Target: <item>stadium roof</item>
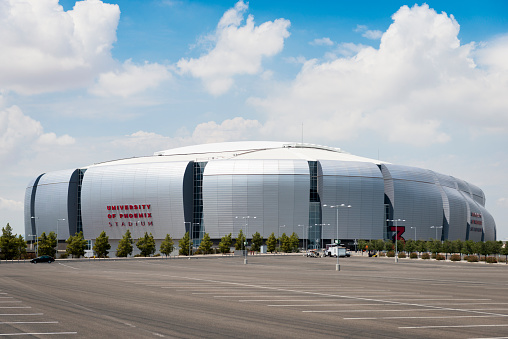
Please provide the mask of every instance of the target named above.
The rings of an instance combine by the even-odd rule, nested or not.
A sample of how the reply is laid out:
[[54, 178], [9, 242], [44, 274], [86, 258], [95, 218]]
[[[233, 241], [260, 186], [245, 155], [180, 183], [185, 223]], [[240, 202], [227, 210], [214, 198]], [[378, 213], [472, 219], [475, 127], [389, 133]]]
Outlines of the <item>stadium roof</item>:
[[206, 161], [228, 159], [299, 159], [308, 161], [325, 160], [355, 161], [364, 162], [369, 162], [379, 164], [385, 162], [353, 155], [338, 148], [305, 143], [262, 141], [241, 141], [239, 142], [230, 142], [203, 144], [182, 147], [155, 152], [153, 156], [140, 157], [110, 161], [94, 165], [105, 165], [138, 163], [180, 161]]

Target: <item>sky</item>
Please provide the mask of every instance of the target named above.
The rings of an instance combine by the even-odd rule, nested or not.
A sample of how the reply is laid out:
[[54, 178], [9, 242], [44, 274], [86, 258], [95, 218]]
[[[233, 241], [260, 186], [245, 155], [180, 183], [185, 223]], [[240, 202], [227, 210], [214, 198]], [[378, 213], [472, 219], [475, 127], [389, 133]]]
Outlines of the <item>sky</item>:
[[102, 161], [152, 154], [157, 151], [202, 143], [253, 140], [303, 142], [337, 147], [353, 154], [398, 164], [425, 168], [462, 179], [480, 187], [486, 195], [486, 207], [496, 219], [498, 240], [508, 239], [508, 24], [508, 1], [429, 1], [425, 3], [402, 1], [200, 1], [157, 0], [116, 1], [0, 0], [0, 228], [9, 223], [17, 234], [24, 234], [23, 214], [25, 189], [31, 180], [44, 172], [78, 168]]

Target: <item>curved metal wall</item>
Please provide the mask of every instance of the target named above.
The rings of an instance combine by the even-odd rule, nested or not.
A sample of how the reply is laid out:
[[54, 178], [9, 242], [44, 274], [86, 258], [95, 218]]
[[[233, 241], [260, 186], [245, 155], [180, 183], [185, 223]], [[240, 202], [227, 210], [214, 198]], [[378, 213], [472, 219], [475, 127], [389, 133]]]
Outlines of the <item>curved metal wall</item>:
[[318, 189], [322, 204], [331, 205], [344, 204], [353, 206], [349, 208], [338, 207], [338, 220], [337, 216], [337, 208], [322, 207], [322, 218], [323, 224], [330, 224], [322, 227], [322, 239], [337, 239], [337, 221], [338, 221], [339, 239], [382, 239], [384, 223], [384, 184], [382, 175], [378, 167], [374, 163], [319, 160], [322, 172], [318, 179]]
[[183, 181], [188, 162], [169, 162], [163, 163], [99, 166], [89, 168], [84, 175], [81, 192], [82, 221], [85, 238], [94, 240], [104, 230], [113, 239], [122, 238], [128, 228], [131, 232], [134, 240], [143, 236], [145, 232], [149, 232], [157, 239], [163, 239], [168, 233], [175, 239], [181, 238], [185, 234], [184, 211]]
[[[393, 195], [390, 199], [393, 206], [393, 215], [391, 219], [398, 219], [407, 220], [404, 222], [398, 222], [397, 227], [404, 227], [404, 232], [400, 235], [405, 239], [414, 239], [414, 230], [410, 227], [416, 227], [417, 239], [428, 239], [436, 237], [436, 229], [431, 229], [430, 226], [442, 226], [444, 213], [442, 196], [441, 191], [435, 183], [435, 179], [432, 171], [413, 167], [388, 164], [382, 164], [383, 173], [389, 172], [391, 177], [385, 176], [385, 180], [392, 182], [388, 185], [393, 187]], [[438, 239], [441, 239], [443, 228], [439, 228], [437, 234]], [[399, 228], [398, 232], [403, 232]]]
[[[75, 224], [75, 220], [69, 220], [69, 192], [71, 183], [71, 179], [76, 169], [71, 169], [46, 173], [42, 176], [37, 184], [37, 188], [35, 192], [34, 207], [35, 226], [38, 237], [44, 232], [47, 234], [51, 232], [58, 233], [58, 240], [66, 240], [71, 235], [69, 229], [69, 224]], [[70, 213], [71, 217], [76, 214]]]
[[241, 228], [250, 238], [253, 233], [258, 232], [266, 239], [272, 232], [277, 236], [283, 233], [290, 235], [295, 231], [302, 239], [304, 228], [296, 225], [307, 225], [309, 217], [309, 193], [310, 185], [309, 170], [307, 161], [293, 160], [220, 160], [208, 162], [203, 175], [203, 201], [204, 229], [213, 238], [219, 238], [230, 233], [235, 237]]

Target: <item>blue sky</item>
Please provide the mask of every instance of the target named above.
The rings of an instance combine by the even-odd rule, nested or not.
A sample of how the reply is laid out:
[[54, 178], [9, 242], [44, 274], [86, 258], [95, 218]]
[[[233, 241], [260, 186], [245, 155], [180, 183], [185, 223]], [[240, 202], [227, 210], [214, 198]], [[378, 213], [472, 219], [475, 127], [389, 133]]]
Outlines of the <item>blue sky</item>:
[[504, 1], [429, 1], [425, 3], [398, 1], [321, 2], [263, 1], [78, 1], [35, 0], [24, 2], [0, 0], [0, 178], [0, 226], [10, 223], [16, 233], [23, 233], [23, 203], [25, 188], [29, 181], [40, 173], [83, 166], [100, 161], [150, 154], [163, 149], [201, 143], [246, 140], [270, 140], [301, 141], [302, 133], [305, 142], [339, 147], [354, 154], [395, 163], [426, 168], [463, 179], [482, 188], [487, 196], [487, 208], [496, 219], [499, 239], [508, 239], [508, 181], [505, 173], [508, 166], [508, 3]]

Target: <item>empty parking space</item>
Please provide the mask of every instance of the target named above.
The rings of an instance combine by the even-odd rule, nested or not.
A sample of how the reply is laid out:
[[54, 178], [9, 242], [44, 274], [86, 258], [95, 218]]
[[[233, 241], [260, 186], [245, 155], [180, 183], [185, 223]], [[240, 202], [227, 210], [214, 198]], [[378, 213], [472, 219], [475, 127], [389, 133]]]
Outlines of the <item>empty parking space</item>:
[[[508, 287], [508, 267], [501, 265], [443, 263], [416, 261], [394, 263], [385, 259], [353, 257], [341, 261], [342, 271], [336, 272], [334, 258], [308, 258], [300, 256], [261, 256], [249, 259], [249, 264], [244, 265], [242, 258], [228, 257], [174, 260], [71, 261], [48, 268], [37, 266], [38, 279], [33, 278], [34, 266], [10, 265], [12, 277], [0, 278], [3, 286], [10, 281], [23, 281], [23, 288], [9, 286], [0, 297], [0, 313], [9, 310], [1, 307], [27, 307], [39, 291], [46, 297], [37, 300], [38, 309], [56, 309], [54, 320], [63, 328], [72, 324], [69, 312], [80, 320], [76, 327], [77, 336], [85, 337], [93, 333], [89, 326], [93, 321], [96, 331], [109, 335], [131, 334], [140, 337], [166, 336], [195, 337], [206, 331], [207, 337], [236, 336], [239, 330], [253, 337], [305, 337], [312, 335], [335, 337], [338, 331], [348, 337], [375, 337], [380, 336], [426, 338], [477, 338], [506, 336], [508, 320], [508, 298], [505, 291]], [[34, 332], [51, 324], [33, 324]], [[37, 281], [44, 281], [44, 286], [34, 287]], [[22, 297], [28, 289], [31, 299]], [[2, 303], [12, 297], [13, 304]], [[30, 309], [17, 309], [21, 311], [29, 313]], [[13, 302], [23, 300], [22, 305]]]

